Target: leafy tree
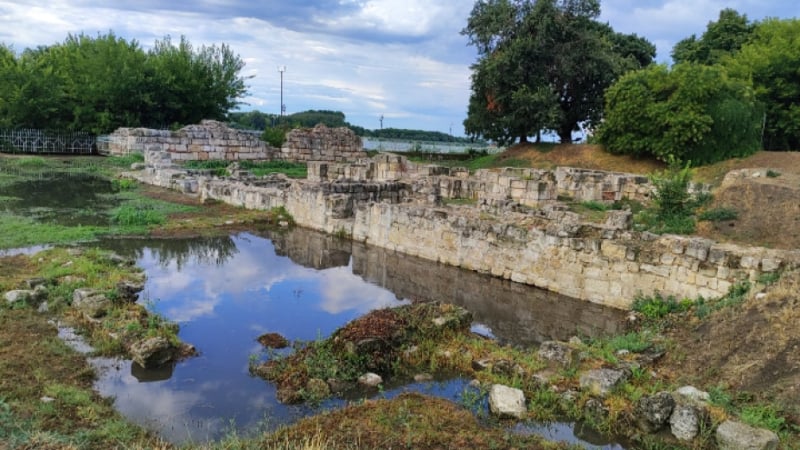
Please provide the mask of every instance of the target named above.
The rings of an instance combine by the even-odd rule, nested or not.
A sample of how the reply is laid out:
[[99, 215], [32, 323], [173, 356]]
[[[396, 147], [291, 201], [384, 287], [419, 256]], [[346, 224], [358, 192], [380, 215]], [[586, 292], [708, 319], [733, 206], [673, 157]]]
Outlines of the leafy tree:
[[598, 130], [597, 138], [610, 153], [643, 156], [653, 156], [665, 162], [704, 164], [754, 153], [759, 147], [761, 112], [749, 83], [730, 77], [722, 66], [706, 66], [695, 64], [679, 64], [670, 69], [664, 65], [657, 65], [626, 74], [607, 91], [606, 98], [605, 121]]
[[639, 36], [615, 33], [611, 27], [596, 21], [600, 11], [597, 0], [479, 0], [475, 5], [463, 32], [479, 52], [479, 61], [473, 65], [472, 90], [465, 127], [469, 134], [483, 136], [506, 144], [518, 138], [522, 141], [544, 129], [556, 130], [563, 142], [571, 142], [572, 134], [581, 122], [596, 122], [602, 117], [602, 93], [621, 73], [650, 63], [655, 54], [655, 47]]
[[176, 46], [169, 36], [157, 42], [148, 54], [148, 68], [153, 78], [151, 91], [160, 104], [160, 108], [151, 110], [147, 122], [164, 125], [197, 123], [203, 119], [211, 119], [224, 120], [228, 112], [239, 104], [238, 99], [247, 93], [246, 78], [238, 75], [245, 63], [225, 44], [205, 46], [196, 51], [183, 35]]
[[763, 118], [763, 148], [770, 150], [800, 150], [800, 20], [796, 19], [781, 20], [777, 19], [768, 19], [758, 24], [749, 42], [742, 46], [739, 52], [723, 60], [723, 64], [728, 68], [732, 75], [752, 82], [758, 99], [763, 103], [765, 110]]
[[717, 63], [725, 56], [733, 54], [739, 50], [751, 37], [756, 26], [749, 22], [746, 15], [740, 14], [734, 9], [727, 8], [720, 11], [718, 21], [710, 22], [700, 39], [693, 35], [678, 42], [673, 49], [672, 56], [675, 63], [692, 62], [710, 65]]

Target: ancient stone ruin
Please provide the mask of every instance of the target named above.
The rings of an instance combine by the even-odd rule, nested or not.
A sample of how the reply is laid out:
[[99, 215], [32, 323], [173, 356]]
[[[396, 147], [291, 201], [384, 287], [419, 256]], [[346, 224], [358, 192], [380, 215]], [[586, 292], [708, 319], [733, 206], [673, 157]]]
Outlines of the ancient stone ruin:
[[203, 120], [200, 124], [187, 126], [176, 131], [141, 128], [119, 128], [108, 137], [106, 152], [111, 155], [143, 154], [147, 151], [164, 152], [169, 153], [171, 161], [208, 160], [226, 160], [230, 161], [247, 160], [267, 161], [280, 160], [295, 162], [321, 161], [326, 162], [340, 162], [353, 161], [366, 156], [360, 137], [347, 127], [329, 128], [322, 124], [310, 129], [296, 129], [289, 132], [285, 143], [280, 149], [269, 146], [256, 133], [233, 129], [221, 122], [210, 120]]
[[319, 161], [332, 162], [354, 161], [360, 158], [366, 157], [360, 137], [347, 127], [329, 128], [323, 124], [319, 124], [313, 128], [306, 128], [294, 129], [287, 133], [285, 142], [281, 149], [281, 159], [299, 162]]
[[186, 171], [172, 165], [169, 152], [147, 151], [145, 170], [131, 174], [142, 181], [251, 209], [286, 208], [298, 225], [338, 235], [347, 235], [360, 242], [521, 283], [529, 284], [568, 296], [619, 308], [629, 308], [636, 295], [658, 293], [679, 298], [720, 297], [740, 280], [756, 281], [760, 275], [799, 265], [800, 252], [736, 246], [701, 238], [667, 235], [660, 236], [631, 229], [632, 213], [626, 210], [608, 211], [601, 222], [586, 221], [581, 215], [571, 211], [562, 200], [608, 202], [625, 198], [647, 202], [652, 188], [645, 178], [636, 175], [561, 168], [552, 171], [531, 169], [486, 169], [471, 175], [464, 169], [415, 164], [400, 156], [386, 153], [350, 164], [310, 162], [307, 180], [293, 180], [277, 175], [261, 178], [247, 176], [220, 178]]

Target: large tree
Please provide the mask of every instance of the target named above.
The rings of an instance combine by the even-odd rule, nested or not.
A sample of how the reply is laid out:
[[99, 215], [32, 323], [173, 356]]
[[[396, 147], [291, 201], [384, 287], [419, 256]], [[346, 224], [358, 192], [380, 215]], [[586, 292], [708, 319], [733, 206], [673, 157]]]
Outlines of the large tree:
[[227, 45], [205, 47], [195, 50], [185, 37], [175, 46], [169, 38], [157, 42], [153, 51], [145, 52], [135, 40], [130, 42], [109, 32], [95, 37], [83, 35], [69, 35], [63, 43], [26, 50], [18, 56], [8, 47], [0, 44], [0, 127], [56, 128], [105, 133], [121, 126], [153, 126], [158, 127], [195, 123], [204, 118], [223, 119], [246, 92], [245, 78], [239, 74], [245, 64]]
[[656, 65], [626, 74], [608, 90], [606, 97], [605, 121], [598, 130], [597, 137], [610, 153], [654, 157], [666, 162], [692, 163], [698, 165], [751, 154], [759, 148], [762, 114], [751, 86], [748, 82], [732, 77], [720, 65], [708, 66], [691, 63], [682, 63], [669, 68], [663, 65]]
[[673, 48], [672, 57], [675, 63], [691, 62], [709, 65], [717, 63], [724, 57], [736, 53], [751, 37], [755, 29], [755, 25], [749, 21], [746, 15], [740, 14], [734, 9], [727, 8], [720, 11], [718, 21], [709, 22], [705, 31], [699, 39], [693, 35], [678, 42]]
[[608, 25], [597, 22], [599, 3], [595, 0], [480, 0], [475, 4], [463, 33], [478, 50], [479, 60], [473, 65], [472, 90], [465, 127], [469, 134], [481, 136], [507, 144], [518, 138], [522, 141], [547, 129], [556, 131], [562, 142], [571, 142], [573, 133], [581, 122], [597, 122], [602, 116], [602, 93], [623, 72], [650, 64], [655, 54], [655, 47], [641, 37], [616, 33]]
[[735, 76], [752, 82], [758, 98], [765, 107], [763, 138], [763, 148], [769, 150], [800, 150], [800, 19], [768, 19], [759, 23], [750, 39], [736, 54], [724, 59], [722, 63]]

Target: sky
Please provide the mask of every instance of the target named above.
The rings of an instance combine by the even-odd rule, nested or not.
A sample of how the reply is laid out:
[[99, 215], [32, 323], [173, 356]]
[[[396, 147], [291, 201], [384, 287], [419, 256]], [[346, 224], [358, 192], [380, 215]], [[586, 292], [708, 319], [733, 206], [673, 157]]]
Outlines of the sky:
[[[470, 67], [478, 55], [461, 34], [475, 0], [132, 0], [80, 0], [14, 1], [0, 0], [0, 41], [17, 50], [62, 42], [69, 33], [95, 35], [112, 31], [117, 35], [137, 42], [146, 49], [168, 34], [175, 42], [184, 34], [194, 46], [226, 43], [247, 63], [241, 74], [248, 76], [249, 95], [242, 99], [241, 110], [258, 110], [276, 114], [280, 112], [281, 78], [278, 68], [283, 66], [283, 100], [288, 114], [310, 109], [341, 110], [349, 122], [373, 130], [382, 127], [422, 129], [462, 135], [470, 91]], [[733, 8], [752, 19], [800, 17], [800, 2], [795, 0], [603, 0], [600, 20], [609, 23], [616, 31], [641, 35], [656, 45], [658, 62], [668, 62], [672, 46], [680, 39], [703, 32], [708, 22], [717, 19], [720, 9]]]

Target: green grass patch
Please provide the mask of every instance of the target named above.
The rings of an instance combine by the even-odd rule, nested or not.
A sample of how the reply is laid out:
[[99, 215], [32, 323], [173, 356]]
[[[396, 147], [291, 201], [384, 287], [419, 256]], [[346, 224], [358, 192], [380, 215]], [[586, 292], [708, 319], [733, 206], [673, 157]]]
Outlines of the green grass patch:
[[768, 169], [766, 173], [766, 176], [770, 178], [776, 178], [781, 176], [781, 173], [773, 170], [772, 169]]
[[111, 215], [113, 222], [125, 226], [147, 226], [163, 224], [167, 219], [164, 213], [155, 209], [152, 205], [144, 202], [132, 202], [119, 207], [114, 210]]
[[704, 211], [698, 215], [698, 219], [702, 221], [706, 221], [719, 222], [735, 220], [738, 218], [738, 213], [735, 209], [728, 207], [719, 207]]
[[684, 299], [679, 301], [673, 296], [664, 297], [657, 292], [651, 296], [636, 295], [631, 307], [635, 311], [643, 315], [645, 319], [653, 321], [663, 318], [670, 314], [684, 312], [690, 309], [694, 302], [689, 299]]
[[131, 153], [124, 156], [110, 156], [106, 158], [106, 164], [113, 167], [129, 169], [132, 164], [137, 163], [144, 163], [144, 155], [140, 153]]
[[251, 161], [242, 161], [239, 166], [250, 171], [255, 175], [259, 177], [274, 173], [281, 173], [290, 178], [302, 179], [307, 177], [307, 165], [304, 163], [297, 163], [285, 161], [253, 162]]
[[442, 199], [442, 203], [445, 205], [452, 205], [456, 206], [461, 205], [477, 205], [477, 199], [467, 198], [455, 198], [453, 199]]

